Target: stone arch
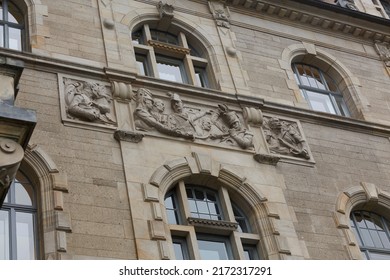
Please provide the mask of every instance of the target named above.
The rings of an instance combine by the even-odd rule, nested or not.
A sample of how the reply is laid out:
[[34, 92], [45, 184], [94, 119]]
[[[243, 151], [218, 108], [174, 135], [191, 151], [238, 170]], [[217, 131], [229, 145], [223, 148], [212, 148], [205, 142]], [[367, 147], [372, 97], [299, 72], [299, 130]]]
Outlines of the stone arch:
[[171, 187], [175, 185], [179, 180], [183, 180], [191, 176], [198, 175], [205, 178], [212, 177], [222, 183], [229, 190], [239, 195], [251, 210], [255, 217], [259, 233], [261, 237], [263, 247], [269, 259], [281, 259], [280, 254], [291, 254], [290, 250], [281, 248], [281, 244], [276, 239], [275, 235], [280, 235], [275, 229], [274, 219], [279, 219], [279, 215], [272, 213], [271, 207], [267, 206], [267, 198], [253, 188], [250, 182], [247, 181], [245, 177], [240, 176], [235, 170], [227, 166], [223, 166], [218, 162], [212, 160], [209, 156], [196, 153], [192, 153], [192, 157], [177, 158], [166, 163], [155, 171], [151, 177], [149, 185], [145, 187], [144, 193], [155, 194], [154, 198], [149, 197], [149, 200], [160, 201], [161, 211], [165, 211], [164, 203], [164, 197]]
[[303, 42], [299, 44], [294, 44], [289, 46], [283, 50], [279, 63], [281, 67], [286, 73], [288, 87], [294, 91], [297, 102], [303, 104], [307, 104], [301, 95], [297, 84], [295, 80], [291, 64], [295, 62], [301, 62], [315, 66], [333, 78], [338, 86], [353, 117], [357, 118], [364, 119], [363, 111], [369, 104], [366, 98], [362, 95], [360, 90], [361, 84], [358, 78], [354, 76], [350, 70], [337, 58], [323, 50], [317, 47], [313, 44]]
[[28, 146], [25, 152], [25, 156], [21, 164], [20, 168], [38, 189], [39, 212], [38, 223], [41, 231], [39, 238], [41, 258], [50, 259], [59, 259], [58, 252], [66, 252], [66, 233], [71, 231], [69, 215], [63, 211], [63, 195], [68, 192], [67, 179], [66, 174], [60, 172], [52, 159], [48, 156], [44, 150], [37, 146]]
[[360, 185], [352, 187], [339, 194], [336, 204], [336, 211], [334, 212], [334, 216], [337, 227], [341, 230], [347, 241], [346, 247], [352, 259], [362, 259], [362, 257], [357, 240], [350, 227], [350, 214], [353, 209], [360, 208], [369, 211], [375, 211], [390, 220], [390, 193], [382, 190], [374, 184], [365, 182], [361, 182]]

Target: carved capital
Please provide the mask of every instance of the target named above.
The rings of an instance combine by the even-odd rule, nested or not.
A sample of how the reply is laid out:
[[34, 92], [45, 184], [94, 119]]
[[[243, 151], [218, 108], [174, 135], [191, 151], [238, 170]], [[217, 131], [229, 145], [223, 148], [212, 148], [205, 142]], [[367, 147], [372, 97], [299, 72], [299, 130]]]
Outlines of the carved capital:
[[143, 139], [144, 135], [144, 134], [139, 133], [130, 131], [118, 130], [114, 132], [114, 138], [118, 141], [124, 141], [134, 143], [138, 143]]
[[132, 86], [129, 84], [125, 84], [127, 83], [113, 81], [111, 84], [113, 93], [113, 97], [119, 99], [123, 100], [130, 101], [132, 97]]
[[261, 126], [263, 123], [263, 117], [262, 113], [260, 109], [245, 107], [243, 111], [243, 116], [247, 123], [254, 126]]
[[217, 0], [209, 0], [209, 7], [212, 14], [218, 26], [230, 29], [230, 17], [229, 12], [225, 4], [225, 1]]

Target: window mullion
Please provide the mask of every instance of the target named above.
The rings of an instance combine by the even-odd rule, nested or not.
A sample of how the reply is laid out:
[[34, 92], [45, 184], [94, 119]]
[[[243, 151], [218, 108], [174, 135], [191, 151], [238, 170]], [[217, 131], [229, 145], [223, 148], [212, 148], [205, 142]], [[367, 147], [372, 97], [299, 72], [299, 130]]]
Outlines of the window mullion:
[[16, 213], [15, 209], [11, 208], [10, 211], [10, 228], [9, 226], [10, 232], [10, 259], [13, 260], [17, 259], [17, 236], [16, 217]]
[[191, 213], [188, 204], [188, 198], [186, 193], [186, 189], [185, 185], [183, 181], [180, 181], [179, 184], [178, 198], [179, 202], [179, 206], [180, 208], [181, 206], [183, 211], [178, 211], [180, 212], [182, 216], [181, 217], [184, 222], [185, 220], [185, 224], [187, 224], [187, 220], [191, 215]]
[[186, 55], [184, 59], [184, 65], [187, 78], [189, 84], [194, 85], [196, 85], [195, 71], [193, 63], [189, 55]]
[[233, 232], [230, 237], [230, 241], [232, 245], [232, 248], [233, 254], [236, 260], [237, 259], [243, 260], [245, 259], [243, 246], [242, 243], [240, 235], [238, 232]]
[[159, 75], [158, 68], [157, 70], [157, 65], [156, 56], [153, 48], [151, 48], [148, 53], [147, 57], [149, 68], [150, 68], [149, 71], [151, 71], [151, 76], [155, 77], [156, 78], [160, 78]]
[[231, 203], [227, 189], [223, 187], [222, 186], [219, 190], [220, 201], [222, 209], [222, 213], [224, 213], [223, 218], [224, 220], [232, 222], [236, 222], [235, 217]]

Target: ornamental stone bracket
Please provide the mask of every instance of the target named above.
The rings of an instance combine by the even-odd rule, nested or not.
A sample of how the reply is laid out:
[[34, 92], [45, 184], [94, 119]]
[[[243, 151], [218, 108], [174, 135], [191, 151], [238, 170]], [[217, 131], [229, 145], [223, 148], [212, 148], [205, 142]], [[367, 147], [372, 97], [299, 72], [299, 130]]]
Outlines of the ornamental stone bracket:
[[143, 140], [144, 134], [139, 133], [131, 131], [118, 130], [114, 132], [114, 137], [118, 142], [123, 141], [134, 143], [138, 143]]
[[285, 118], [281, 118], [274, 116], [264, 116], [264, 122], [262, 128], [264, 135], [266, 144], [269, 154], [260, 153], [255, 155], [255, 159], [260, 162], [275, 165], [280, 161], [311, 166], [315, 163], [311, 151], [303, 134], [303, 130], [299, 122], [300, 121]]
[[159, 28], [163, 28], [169, 26], [174, 17], [174, 9], [173, 5], [166, 3], [168, 2], [159, 1], [156, 6], [159, 13], [159, 17], [160, 19], [159, 24], [160, 24]]
[[59, 75], [61, 114], [64, 124], [80, 127], [85, 127], [87, 126], [93, 129], [115, 129], [117, 124], [115, 114], [112, 89], [109, 83], [102, 82], [89, 79], [82, 79], [78, 77]]

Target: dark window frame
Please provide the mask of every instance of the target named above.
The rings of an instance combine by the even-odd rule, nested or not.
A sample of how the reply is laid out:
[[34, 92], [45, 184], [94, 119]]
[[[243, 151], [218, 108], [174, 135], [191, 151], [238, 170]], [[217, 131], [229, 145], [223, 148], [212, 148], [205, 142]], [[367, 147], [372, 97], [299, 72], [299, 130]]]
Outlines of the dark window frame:
[[[10, 0], [3, 0], [0, 4], [2, 8], [2, 17], [0, 20], [0, 28], [3, 28], [3, 46], [0, 46], [4, 48], [9, 49], [20, 51], [26, 50], [27, 46], [26, 26], [26, 22], [27, 22], [25, 13], [23, 11], [17, 4]], [[20, 49], [10, 48], [10, 29], [15, 29], [20, 31], [20, 37], [19, 39]], [[15, 23], [10, 21], [8, 17], [11, 12], [9, 12], [9, 2], [15, 7], [22, 16], [22, 22]]]

